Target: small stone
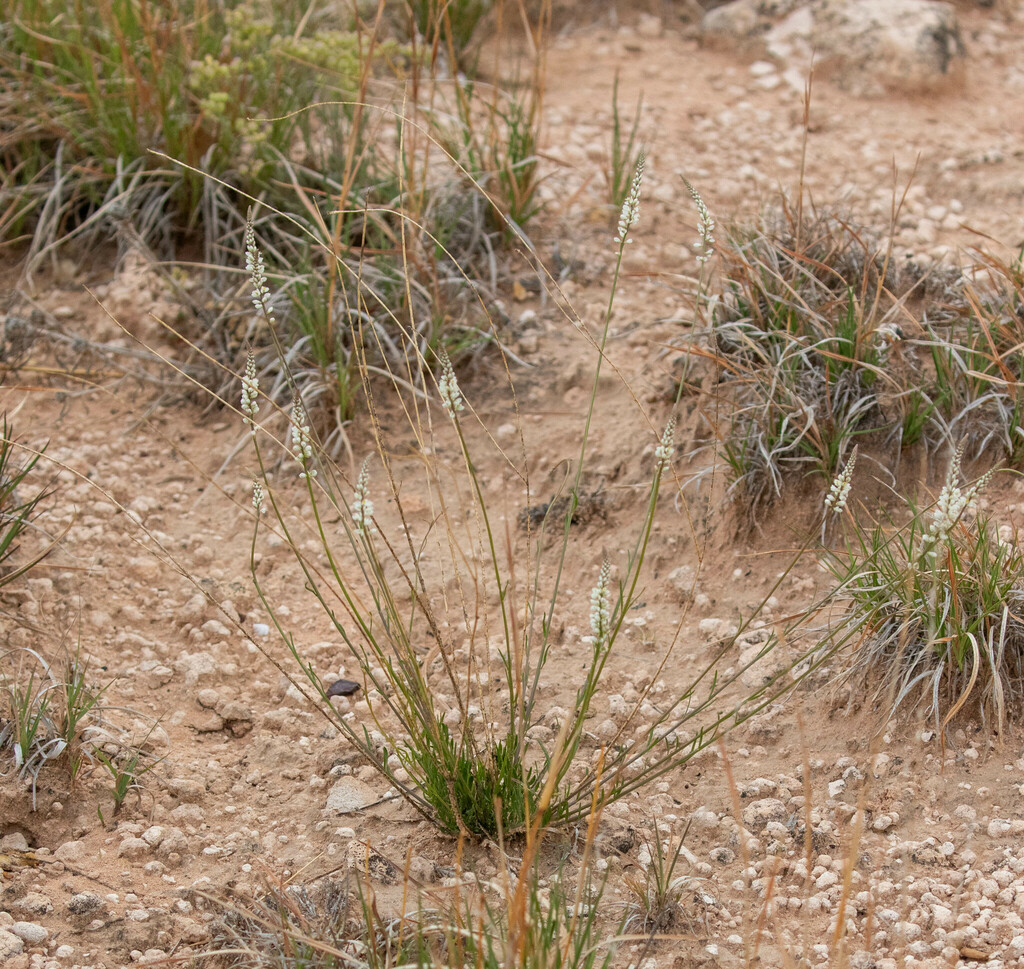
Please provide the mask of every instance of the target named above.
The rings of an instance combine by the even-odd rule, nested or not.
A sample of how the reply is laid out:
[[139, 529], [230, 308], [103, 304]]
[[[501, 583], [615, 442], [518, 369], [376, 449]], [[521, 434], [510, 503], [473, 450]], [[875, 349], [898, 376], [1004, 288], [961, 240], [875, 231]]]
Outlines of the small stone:
[[435, 863], [429, 859], [421, 856], [415, 856], [410, 860], [409, 873], [414, 879], [422, 884], [429, 884], [437, 881], [437, 867]]
[[30, 945], [38, 945], [44, 942], [48, 938], [49, 934], [48, 930], [44, 927], [35, 923], [30, 922], [18, 921], [7, 927], [7, 931], [21, 939]]
[[212, 619], [202, 624], [201, 629], [209, 638], [221, 639], [229, 637], [232, 633], [225, 624], [218, 619]]
[[716, 846], [710, 851], [709, 856], [711, 860], [723, 865], [731, 864], [735, 859], [735, 853], [729, 848], [725, 846]]
[[221, 671], [215, 658], [207, 652], [198, 652], [193, 654], [183, 653], [174, 664], [175, 668], [184, 673], [186, 688], [196, 685], [201, 678], [212, 677]]
[[1012, 826], [1010, 821], [1006, 819], [992, 819], [987, 826], [987, 833], [990, 838], [1002, 838], [1010, 832]]
[[220, 694], [215, 690], [211, 688], [205, 688], [198, 691], [196, 698], [198, 705], [206, 709], [215, 709], [221, 699]]
[[127, 858], [131, 860], [141, 858], [148, 854], [152, 850], [152, 846], [141, 838], [129, 837], [124, 840], [119, 847], [117, 853], [119, 858]]
[[684, 565], [676, 568], [669, 573], [667, 577], [669, 583], [677, 592], [680, 602], [688, 601], [694, 596], [696, 588], [696, 575], [692, 566]]
[[4, 963], [10, 959], [21, 954], [24, 950], [24, 944], [23, 940], [4, 928], [0, 928], [0, 964]]
[[143, 675], [147, 688], [153, 690], [158, 689], [171, 681], [174, 675], [174, 671], [169, 667], [161, 664], [157, 664], [144, 672]]
[[83, 860], [86, 855], [86, 849], [84, 844], [80, 841], [72, 841], [61, 844], [54, 853], [54, 857], [57, 861], [74, 863]]
[[193, 596], [177, 611], [176, 616], [180, 621], [187, 622], [195, 622], [201, 619], [205, 614], [208, 606], [208, 602], [205, 596], [197, 593]]
[[353, 777], [349, 776], [340, 778], [333, 786], [328, 794], [324, 811], [340, 814], [352, 813], [363, 809], [380, 799], [379, 793], [372, 788]]
[[56, 959], [66, 959], [70, 958], [74, 955], [75, 951], [74, 947], [68, 944], [64, 944], [56, 948], [54, 955]]
[[165, 834], [164, 828], [157, 825], [153, 825], [144, 831], [141, 836], [141, 839], [151, 846], [155, 847], [159, 846], [163, 839]]
[[776, 798], [764, 798], [744, 808], [742, 814], [743, 823], [750, 831], [757, 832], [763, 830], [771, 821], [784, 822], [788, 816], [788, 812], [783, 802]]
[[36, 892], [28, 892], [11, 905], [11, 911], [23, 912], [30, 915], [45, 915], [53, 910], [52, 900], [46, 895]]
[[97, 894], [93, 892], [82, 892], [71, 896], [67, 904], [67, 911], [73, 915], [90, 915], [105, 908], [106, 904], [102, 898]]

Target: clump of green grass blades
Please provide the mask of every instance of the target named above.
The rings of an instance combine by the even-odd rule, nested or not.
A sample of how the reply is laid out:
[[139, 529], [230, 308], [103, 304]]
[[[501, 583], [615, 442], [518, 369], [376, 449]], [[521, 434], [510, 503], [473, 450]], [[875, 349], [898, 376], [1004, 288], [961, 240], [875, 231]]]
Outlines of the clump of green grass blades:
[[729, 412], [718, 432], [720, 453], [731, 473], [732, 493], [742, 499], [752, 518], [782, 492], [785, 478], [794, 472], [817, 473], [827, 481], [836, 474], [858, 437], [882, 423], [879, 389], [883, 381], [886, 344], [878, 333], [887, 334], [897, 304], [892, 294], [902, 286], [887, 258], [847, 223], [825, 215], [798, 224], [791, 215], [754, 229], [732, 230], [725, 246], [720, 247], [722, 290], [711, 319], [710, 354], [723, 377]]
[[[429, 402], [408, 395], [410, 374], [397, 375], [391, 385], [408, 421], [407, 428], [424, 459], [423, 494], [432, 507], [430, 527], [424, 529], [405, 512], [404, 483], [376, 421], [377, 455], [366, 458], [357, 473], [345, 474], [319, 447], [300, 396], [295, 396], [288, 419], [289, 456], [305, 495], [316, 552], [299, 540], [289, 503], [268, 474], [270, 440], [262, 416], [263, 398], [252, 356], [242, 379], [241, 414], [251, 431], [258, 471], [254, 485], [255, 520], [250, 567], [257, 592], [296, 667], [288, 667], [268, 644], [262, 650], [422, 815], [452, 834], [497, 838], [530, 830], [532, 824], [576, 824], [589, 814], [596, 796], [603, 805], [627, 796], [680, 765], [787, 690], [816, 664], [810, 660], [791, 678], [792, 667], [752, 693], [735, 688], [748, 663], [717, 670], [730, 640], [698, 670], [688, 688], [658, 704], [658, 712], [637, 729], [643, 697], [605, 746], [593, 749], [585, 727], [630, 610], [635, 607], [662, 486], [672, 464], [674, 420], [659, 438], [651, 432], [652, 467], [633, 544], [614, 562], [599, 565], [590, 594], [575, 601], [590, 613], [589, 635], [573, 646], [586, 663], [566, 713], [546, 710], [540, 699], [552, 688], [546, 667], [569, 604], [563, 583], [586, 463], [605, 346], [625, 247], [638, 215], [642, 159], [620, 217], [616, 269], [605, 317], [594, 339], [597, 354], [591, 398], [565, 502], [553, 501], [541, 523], [527, 523], [525, 535], [511, 533], [489, 505], [476, 451], [494, 441], [476, 415], [447, 354], [430, 357], [409, 346], [414, 381], [433, 390]], [[363, 723], [332, 707], [329, 691], [332, 675], [316, 669], [265, 592], [257, 562], [264, 529], [272, 527], [291, 549], [304, 584], [357, 664], [366, 691]], [[246, 248], [256, 304], [267, 309], [270, 293], [252, 231]], [[498, 448], [497, 459], [531, 490], [526, 464]], [[385, 481], [383, 500], [376, 502], [374, 479]], [[382, 521], [374, 509], [385, 500], [388, 514]], [[385, 405], [371, 398], [371, 415]]]
[[[150, 245], [165, 250], [190, 232], [220, 229], [209, 216], [218, 205], [246, 211], [231, 192], [273, 200], [277, 184], [325, 184], [349, 170], [343, 150], [358, 114], [352, 101], [363, 92], [370, 65], [386, 65], [401, 54], [395, 44], [362, 37], [352, 27], [301, 2], [174, 0], [163, 5], [136, 0], [113, 4], [67, 4], [58, 0], [11, 0], [0, 28], [0, 156], [4, 173], [0, 188], [0, 242], [32, 240], [31, 257], [39, 257], [49, 246], [76, 236], [95, 239], [128, 222]], [[207, 239], [207, 254], [218, 240]]]
[[[848, 608], [832, 634], [853, 645], [851, 673], [873, 688], [875, 698], [887, 702], [893, 712], [902, 704], [923, 702], [943, 729], [969, 701], [1001, 731], [1010, 705], [1018, 706], [1024, 698], [1024, 559], [1015, 537], [1003, 541], [988, 516], [971, 512], [973, 501], [993, 476], [991, 470], [969, 486], [960, 484], [963, 444], [954, 451], [944, 486], [930, 512], [910, 505], [908, 520], [900, 526], [890, 522], [869, 527], [848, 522], [844, 547], [826, 555], [826, 563], [838, 581], [837, 596]], [[848, 475], [844, 486], [839, 482], [830, 494], [834, 512], [842, 512], [849, 489]]]
[[731, 231], [726, 244], [720, 247], [720, 291], [712, 300], [705, 346], [691, 346], [691, 354], [709, 358], [722, 380], [713, 384], [717, 399], [713, 423], [720, 455], [729, 470], [732, 494], [755, 520], [797, 474], [831, 481], [858, 442], [871, 447], [873, 456], [895, 473], [904, 449], [918, 445], [929, 451], [963, 441], [970, 455], [1018, 464], [1024, 454], [1021, 420], [1024, 416], [1024, 361], [1020, 307], [1024, 302], [1021, 255], [1007, 263], [980, 251], [969, 268], [893, 266], [890, 244], [880, 243], [867, 231], [828, 213], [799, 218], [784, 207], [783, 216]]
[[52, 549], [52, 545], [28, 561], [16, 566], [7, 564], [18, 548], [18, 539], [30, 526], [32, 519], [38, 512], [40, 503], [51, 493], [47, 488], [29, 488], [27, 481], [42, 452], [22, 456], [12, 428], [5, 412], [0, 419], [0, 589], [26, 573], [41, 561]]
[[[94, 688], [90, 683], [89, 667], [76, 650], [65, 657], [61, 668], [57, 668], [38, 652], [27, 648], [15, 648], [0, 653], [0, 752], [9, 749], [13, 768], [20, 778], [31, 781], [33, 811], [35, 807], [38, 780], [44, 769], [65, 768], [69, 782], [74, 785], [84, 773], [102, 765], [111, 772], [116, 813], [130, 791], [139, 792], [138, 779], [155, 766], [155, 761], [144, 749], [149, 735], [139, 744], [133, 743], [131, 731], [115, 722], [115, 710], [102, 702], [106, 687]], [[117, 708], [122, 713], [135, 713]]]

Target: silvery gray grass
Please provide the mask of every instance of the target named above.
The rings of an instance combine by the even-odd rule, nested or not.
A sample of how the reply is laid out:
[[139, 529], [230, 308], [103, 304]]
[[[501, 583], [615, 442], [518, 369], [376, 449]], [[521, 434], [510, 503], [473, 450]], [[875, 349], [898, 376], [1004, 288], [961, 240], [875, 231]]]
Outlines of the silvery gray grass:
[[[847, 673], [894, 713], [901, 706], [923, 704], [942, 732], [961, 710], [976, 711], [1002, 733], [1008, 710], [1024, 701], [1024, 559], [1015, 534], [1001, 537], [989, 516], [974, 509], [975, 501], [996, 472], [990, 470], [968, 485], [960, 484], [965, 446], [962, 442], [952, 452], [944, 485], [931, 508], [920, 508], [908, 501], [906, 522], [889, 520], [868, 526], [847, 515], [842, 546], [825, 553], [825, 561], [837, 581], [836, 598], [847, 607], [832, 629], [834, 640], [852, 645]], [[853, 456], [826, 496], [827, 513], [842, 516], [850, 493]]]
[[[408, 517], [403, 496], [412, 488], [408, 469], [396, 467], [377, 416], [389, 404], [367, 382], [375, 449], [351, 479], [318, 446], [299, 398], [292, 406], [290, 438], [301, 488], [309, 500], [318, 554], [305, 552], [291, 525], [291, 484], [275, 484], [268, 473], [269, 438], [255, 421], [259, 388], [249, 367], [241, 377], [241, 416], [250, 426], [258, 472], [254, 504], [268, 511], [267, 526], [254, 514], [251, 567], [256, 590], [295, 665], [294, 674], [318, 709], [421, 814], [449, 833], [494, 838], [531, 830], [531, 825], [579, 824], [601, 806], [640, 790], [653, 779], [680, 767], [728, 730], [761, 710], [817, 665], [807, 654], [796, 676], [787, 671], [751, 693], [738, 688], [748, 665], [718, 668], [734, 641], [721, 642], [678, 696], [660, 700], [652, 721], [645, 692], [620, 724], [617, 735], [597, 744], [585, 725], [599, 697], [626, 618], [642, 590], [644, 563], [665, 482], [672, 482], [674, 417], [652, 442], [655, 460], [632, 546], [600, 567], [590, 595], [591, 634], [571, 647], [587, 656], [580, 684], [557, 712], [550, 661], [558, 648], [556, 629], [587, 602], [565, 588], [574, 518], [591, 442], [599, 378], [625, 248], [638, 221], [645, 160], [641, 156], [620, 216], [615, 270], [602, 326], [589, 344], [596, 350], [592, 388], [565, 508], [519, 536], [502, 523], [478, 474], [480, 449], [493, 443], [444, 351], [429, 360], [415, 343], [408, 346], [409, 368], [435, 389], [429, 407], [405, 391], [410, 381], [391, 381], [397, 413], [404, 413], [422, 456], [422, 490], [432, 511], [430, 527]], [[291, 548], [304, 583], [361, 673], [365, 702], [347, 713], [332, 706], [326, 691], [335, 671], [313, 665], [264, 590], [255, 563], [265, 527], [274, 527]], [[498, 451], [503, 467], [531, 494], [527, 462]], [[253, 297], [266, 305], [263, 279], [253, 272]], [[664, 645], [659, 672], [672, 654], [675, 640]], [[775, 647], [772, 639], [754, 662]]]
[[[797, 480], [815, 475], [827, 487], [860, 441], [895, 476], [906, 449], [917, 446], [930, 455], [964, 441], [969, 457], [1019, 464], [1024, 453], [1021, 337], [1024, 333], [1018, 308], [1024, 304], [1024, 279], [1019, 260], [1009, 264], [975, 252], [975, 265], [963, 271], [894, 263], [891, 232], [884, 239], [838, 215], [822, 212], [799, 222], [784, 199], [780, 216], [729, 228], [725, 243], [714, 248], [719, 257], [717, 290], [702, 303], [706, 317], [688, 346], [691, 360], [708, 360], [716, 374], [709, 418], [718, 456], [729, 471], [731, 495], [754, 521]], [[703, 235], [710, 224], [695, 195]]]

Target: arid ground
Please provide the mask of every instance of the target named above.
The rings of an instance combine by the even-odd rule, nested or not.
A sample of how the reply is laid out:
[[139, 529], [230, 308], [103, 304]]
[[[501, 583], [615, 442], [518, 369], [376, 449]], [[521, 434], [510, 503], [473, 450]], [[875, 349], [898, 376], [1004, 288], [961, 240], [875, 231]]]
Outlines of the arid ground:
[[[210, 943], [227, 889], [258, 894], [265, 879], [308, 883], [363, 859], [368, 845], [388, 860], [373, 885], [383, 909], [402, 904], [403, 870], [439, 899], [450, 889], [457, 843], [420, 818], [288, 682], [263, 652], [301, 679], [254, 590], [249, 568], [253, 458], [237, 413], [208, 405], [167, 367], [123, 356], [125, 374], [83, 362], [76, 380], [66, 347], [56, 374], [40, 344], [23, 371], [4, 374], [0, 405], [26, 442], [43, 445], [56, 490], [38, 524], [60, 547], [2, 596], [4, 648], [31, 648], [52, 660], [77, 654], [113, 716], [158, 762], [115, 814], [109, 773], [97, 765], [74, 784], [57, 767], [40, 772], [35, 792], [5, 761], [0, 798], [1, 925], [35, 924], [5, 967], [117, 966], [197, 955]], [[954, 265], [976, 246], [1010, 259], [1024, 241], [1024, 15], [963, 5], [958, 9], [968, 54], [963, 84], [928, 95], [858, 96], [816, 79], [806, 127], [803, 89], [734, 50], [702, 48], [692, 25], [644, 13], [576, 17], [552, 37], [547, 61], [542, 192], [546, 205], [529, 234], [557, 285], [525, 272], [504, 300], [506, 358], [482, 350], [458, 375], [473, 418], [476, 469], [501, 532], [516, 546], [522, 510], [553, 497], [578, 453], [616, 250], [603, 182], [615, 74], [624, 111], [642, 97], [640, 136], [648, 151], [639, 218], [628, 247], [597, 396], [586, 484], [594, 507], [573, 527], [554, 646], [538, 703], [551, 739], [585, 669], [589, 595], [604, 559], [621, 568], [642, 519], [657, 441], [671, 412], [682, 346], [693, 323], [697, 214], [681, 174], [699, 190], [719, 226], [757, 217], [803, 189], [806, 206], [828, 207], [885, 236], [897, 203], [894, 259]], [[688, 877], [681, 916], [659, 941], [621, 941], [614, 963], [654, 966], [813, 965], [835, 962], [834, 924], [841, 901], [847, 936], [844, 959], [861, 969], [1024, 964], [1024, 759], [1015, 725], [1000, 736], [968, 715], [951, 724], [944, 752], [934, 725], [905, 709], [891, 724], [867, 696], [838, 681], [841, 655], [789, 695], [638, 795], [606, 809], [605, 898], [610, 923], [625, 912], [653, 824], [685, 844], [676, 871]], [[752, 525], [728, 497], [724, 466], [716, 469], [702, 394], [682, 398], [671, 479], [663, 488], [639, 598], [611, 657], [581, 754], [590, 758], [643, 691], [654, 709], [683, 690], [731, 627], [758, 610], [758, 626], [768, 629], [818, 602], [831, 580], [812, 554], [792, 565], [797, 550], [816, 535], [825, 482], [801, 478]], [[174, 320], [173, 294], [138, 260], [114, 275], [80, 267], [69, 250], [25, 292], [69, 332], [174, 357], [181, 347], [156, 320]], [[363, 677], [303, 582], [287, 544], [261, 529], [258, 574], [300, 652], [324, 680]], [[425, 487], [424, 456], [397, 406], [382, 399], [379, 417], [411, 530], [426, 533], [436, 514], [436, 494]], [[941, 488], [949, 453], [907, 451], [894, 487], [926, 498]], [[1001, 525], [1024, 523], [1024, 484], [1004, 473], [979, 500]], [[340, 467], [352, 478], [377, 445], [364, 410], [349, 425]], [[301, 520], [309, 501], [289, 462], [270, 472], [278, 495]], [[502, 861], [494, 844], [466, 844], [461, 864], [494, 878]], [[427, 440], [442, 468], [459, 464], [454, 440], [443, 428]], [[397, 525], [378, 462], [372, 466], [381, 528]], [[893, 491], [864, 465], [863, 484], [879, 508], [899, 504]], [[362, 694], [334, 701], [340, 710], [369, 721]], [[20, 286], [18, 265], [6, 265], [4, 284]], [[754, 666], [741, 683], [755, 688], [765, 671]], [[807, 644], [780, 644], [786, 662]], [[804, 860], [807, 815], [813, 865]], [[338, 813], [345, 793], [359, 809]], [[551, 857], [573, 849], [555, 838]]]

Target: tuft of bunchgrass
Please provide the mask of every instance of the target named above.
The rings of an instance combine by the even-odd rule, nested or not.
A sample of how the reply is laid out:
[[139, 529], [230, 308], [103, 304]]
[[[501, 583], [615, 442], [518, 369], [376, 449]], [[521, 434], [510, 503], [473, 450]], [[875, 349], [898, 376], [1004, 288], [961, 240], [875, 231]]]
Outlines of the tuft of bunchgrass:
[[704, 343], [690, 345], [690, 355], [710, 359], [718, 375], [712, 430], [731, 480], [730, 491], [754, 521], [798, 475], [831, 480], [860, 440], [873, 444], [874, 456], [895, 473], [903, 450], [919, 444], [929, 452], [963, 441], [972, 459], [986, 454], [1015, 464], [1023, 452], [1019, 425], [1024, 414], [1022, 336], [1017, 309], [1021, 299], [1020, 262], [1005, 262], [981, 252], [968, 270], [894, 266], [891, 243], [833, 214], [821, 213], [799, 220], [784, 204], [781, 218], [733, 230], [720, 248], [720, 290], [709, 299]]
[[844, 546], [826, 555], [825, 561], [838, 582], [836, 595], [847, 607], [832, 633], [856, 645], [850, 657], [850, 673], [893, 713], [904, 704], [923, 704], [942, 730], [968, 703], [1002, 732], [1008, 712], [1024, 699], [1024, 556], [1014, 536], [1002, 539], [989, 516], [973, 511], [974, 500], [992, 476], [990, 471], [969, 486], [960, 484], [963, 443], [953, 452], [944, 486], [932, 507], [921, 509], [908, 502], [908, 520], [900, 526], [891, 521], [866, 527], [854, 519], [847, 521]]
[[59, 670], [34, 649], [19, 648], [0, 653], [0, 751], [10, 748], [13, 770], [31, 785], [33, 811], [39, 779], [44, 769], [65, 768], [71, 786], [96, 767], [103, 766], [111, 775], [116, 814], [129, 792], [141, 790], [137, 780], [155, 766], [155, 761], [144, 749], [154, 726], [141, 741], [134, 740], [130, 731], [117, 724], [117, 713], [134, 713], [101, 702], [109, 683], [97, 688], [90, 684], [89, 665], [77, 650], [66, 654]]
[[893, 292], [899, 288], [884, 251], [877, 248], [857, 230], [835, 217], [823, 215], [797, 228], [791, 219], [743, 233], [731, 232], [726, 245], [720, 247], [722, 287], [710, 325], [711, 357], [724, 378], [726, 412], [717, 431], [720, 454], [730, 472], [732, 495], [740, 497], [752, 518], [782, 492], [785, 480], [795, 472], [813, 473], [831, 481], [860, 436], [883, 423], [877, 392], [884, 376], [884, 348], [875, 335], [894, 311]]
[[601, 814], [596, 797], [586, 822], [579, 853], [572, 862], [563, 856], [552, 864], [546, 856], [548, 833], [537, 814], [524, 834], [522, 856], [513, 860], [500, 845], [491, 846], [501, 854], [501, 873], [486, 881], [463, 867], [463, 844], [459, 845], [453, 877], [444, 888], [421, 885], [405, 871], [399, 905], [378, 899], [368, 859], [375, 853], [370, 845], [349, 854], [348, 870], [342, 878], [327, 876], [302, 885], [266, 873], [257, 893], [236, 891], [226, 898], [210, 899], [224, 911], [206, 955], [231, 956], [236, 966], [293, 968], [343, 965], [369, 969], [404, 966], [456, 969], [503, 969], [512, 965], [532, 969], [605, 969], [613, 963], [623, 924], [609, 920], [603, 898], [607, 882], [597, 872], [596, 836]]
[[653, 822], [650, 829], [642, 839], [639, 861], [639, 872], [626, 875], [625, 884], [631, 896], [626, 903], [626, 916], [622, 928], [627, 933], [646, 933], [652, 937], [676, 931], [691, 919], [683, 900], [694, 895], [695, 876], [676, 872], [685, 844], [686, 831], [679, 839], [671, 838], [669, 825]]
[[29, 453], [28, 457], [23, 457], [21, 448], [16, 439], [13, 426], [9, 423], [5, 412], [0, 419], [0, 590], [35, 567], [52, 549], [52, 544], [28, 561], [17, 565], [8, 564], [17, 551], [19, 537], [23, 535], [39, 512], [39, 505], [52, 493], [48, 488], [30, 485], [29, 478], [43, 451]]
[[[384, 405], [371, 396], [377, 452], [356, 476], [347, 474], [329, 458], [304, 421], [305, 404], [293, 405], [287, 441], [273, 441], [264, 428], [252, 438], [267, 521], [255, 515], [250, 567], [257, 594], [278, 631], [307, 696], [417, 810], [448, 833], [496, 839], [527, 831], [535, 824], [574, 824], [588, 815], [599, 786], [602, 804], [624, 798], [676, 768], [790, 688], [814, 663], [807, 663], [794, 679], [787, 671], [754, 691], [735, 691], [747, 667], [718, 670], [729, 641], [698, 670], [688, 688], [662, 704], [652, 722], [636, 732], [642, 699], [604, 750], [592, 747], [585, 728], [629, 614], [639, 600], [645, 563], [663, 484], [671, 476], [673, 423], [650, 443], [655, 458], [633, 542], [623, 553], [599, 568], [589, 597], [569, 597], [562, 580], [574, 543], [574, 516], [581, 497], [605, 349], [625, 247], [639, 218], [642, 160], [620, 216], [616, 261], [605, 319], [591, 343], [597, 351], [591, 395], [565, 502], [551, 502], [543, 519], [518, 536], [500, 522], [478, 470], [478, 451], [490, 441], [448, 355], [413, 357], [422, 384], [432, 387], [429, 404], [407, 394], [411, 381], [395, 379], [392, 386], [423, 459], [425, 500], [431, 508], [430, 527], [423, 527], [407, 513], [400, 472], [376, 416]], [[366, 707], [359, 719], [333, 707], [327, 689], [333, 675], [310, 662], [264, 589], [256, 562], [265, 528], [274, 528], [294, 554], [302, 582], [361, 671]], [[585, 660], [577, 687], [551, 728], [545, 698], [552, 688], [548, 669], [562, 616], [590, 599], [590, 634], [574, 646]], [[272, 450], [290, 442], [293, 469], [308, 506], [316, 552], [301, 542], [285, 487], [268, 474]], [[499, 449], [500, 460], [531, 492], [527, 465]], [[286, 667], [268, 646], [264, 650], [282, 671]], [[775, 648], [773, 636], [758, 657]]]

